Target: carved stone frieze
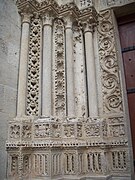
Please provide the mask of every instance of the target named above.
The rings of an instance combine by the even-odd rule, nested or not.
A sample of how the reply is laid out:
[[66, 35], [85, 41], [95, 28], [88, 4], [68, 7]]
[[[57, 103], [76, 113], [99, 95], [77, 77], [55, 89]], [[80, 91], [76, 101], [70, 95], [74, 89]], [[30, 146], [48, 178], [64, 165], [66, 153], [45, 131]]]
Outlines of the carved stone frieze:
[[121, 0], [123, 1], [119, 0], [106, 0], [107, 6], [111, 7], [116, 6], [122, 6], [126, 4], [128, 4], [134, 2], [135, 2], [134, 0]]
[[123, 111], [122, 98], [121, 92], [121, 88], [119, 72], [118, 62], [116, 49], [115, 42], [114, 34], [112, 17], [110, 9], [102, 12], [99, 17], [98, 35], [99, 47], [99, 54], [101, 70], [102, 77], [101, 78], [102, 83], [103, 103], [103, 112], [107, 113], [110, 112], [112, 113], [119, 112]]
[[[36, 147], [37, 142], [36, 144], [31, 143], [38, 140], [38, 143], [42, 144], [42, 141], [45, 146], [50, 146], [55, 147], [56, 145], [59, 146], [76, 146], [77, 143], [81, 145], [82, 141], [83, 142], [82, 146], [85, 146], [87, 143], [87, 146], [98, 146], [101, 141], [101, 145], [103, 141], [106, 145], [113, 145], [114, 141], [113, 140], [114, 137], [117, 145], [121, 143], [123, 144], [123, 145], [127, 143], [126, 134], [126, 129], [124, 119], [121, 115], [120, 117], [98, 118], [64, 118], [64, 117], [60, 119], [52, 117], [48, 118], [44, 118], [35, 120], [30, 118], [27, 118], [21, 119], [20, 123], [17, 118], [9, 124], [9, 137], [8, 139], [9, 143], [7, 143], [7, 147], [12, 147], [12, 142], [14, 142], [14, 146], [17, 147], [17, 145], [20, 141], [23, 145], [25, 142], [29, 142], [31, 147], [31, 145], [35, 147]], [[104, 138], [109, 138], [106, 142]], [[53, 139], [52, 140], [54, 141], [47, 141], [49, 140]], [[78, 142], [76, 142], [76, 139], [78, 139]], [[26, 143], [26, 148], [28, 144]]]
[[[125, 129], [124, 118], [120, 116], [121, 117], [97, 118], [69, 118], [43, 117], [39, 119], [32, 119], [29, 117], [20, 119], [16, 119], [10, 123], [9, 128], [9, 138], [7, 144], [7, 149], [9, 156], [8, 175], [12, 177], [26, 178], [31, 177], [51, 177], [55, 179], [56, 176], [67, 175], [73, 175], [75, 178], [78, 173], [84, 176], [92, 174], [97, 176], [97, 174], [102, 175], [108, 171], [106, 162], [109, 158], [111, 165], [110, 172], [116, 172], [120, 170], [127, 173], [130, 165], [126, 162], [129, 157], [129, 153], [127, 149], [128, 145], [128, 142], [125, 135]], [[12, 132], [15, 127], [15, 134], [19, 131], [19, 137], [14, 136]]]

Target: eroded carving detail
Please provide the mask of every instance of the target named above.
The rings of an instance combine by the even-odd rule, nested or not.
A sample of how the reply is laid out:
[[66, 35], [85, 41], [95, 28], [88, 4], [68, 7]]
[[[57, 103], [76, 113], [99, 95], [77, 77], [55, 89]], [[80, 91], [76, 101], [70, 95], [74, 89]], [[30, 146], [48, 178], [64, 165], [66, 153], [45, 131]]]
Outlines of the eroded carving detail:
[[66, 115], [66, 90], [65, 73], [65, 46], [64, 29], [64, 25], [62, 21], [63, 20], [57, 19], [54, 22], [54, 35], [53, 33], [54, 39], [54, 51], [55, 55], [54, 60], [54, 95], [54, 114], [57, 116], [62, 116]]
[[22, 137], [23, 139], [27, 139], [31, 138], [32, 130], [31, 125], [26, 125], [28, 124], [24, 125], [23, 124], [22, 131]]
[[80, 4], [81, 8], [88, 8], [88, 7], [93, 5], [93, 1], [91, 0], [80, 0]]
[[122, 97], [121, 93], [120, 80], [117, 59], [115, 42], [114, 35], [113, 25], [112, 20], [111, 13], [108, 9], [107, 11], [102, 12], [99, 17], [99, 25], [98, 29], [99, 35], [98, 34], [99, 44], [99, 53], [101, 68], [102, 77], [102, 81], [103, 87], [102, 85], [103, 99], [103, 111], [107, 113], [110, 112], [119, 112], [123, 110], [122, 103]]
[[62, 168], [61, 163], [62, 159], [61, 158], [61, 154], [59, 153], [55, 153], [57, 154], [54, 154], [52, 158], [53, 158], [53, 175], [57, 175], [61, 174], [61, 166]]
[[58, 138], [61, 137], [61, 125], [57, 123], [53, 123], [52, 126], [52, 137]]
[[36, 17], [32, 18], [31, 23], [30, 35], [29, 50], [29, 55], [28, 70], [28, 74], [27, 91], [27, 107], [26, 112], [27, 110], [27, 115], [36, 115], [36, 117], [39, 113], [39, 87], [40, 63], [40, 52], [41, 28], [41, 21], [37, 14]]
[[74, 124], [64, 124], [64, 135], [67, 137], [74, 137], [75, 133]]
[[75, 154], [73, 153], [65, 153], [64, 156], [65, 161], [64, 159], [64, 163], [65, 167], [64, 165], [65, 168], [65, 174], [74, 174], [75, 172]]
[[86, 122], [85, 129], [86, 135], [87, 137], [94, 136], [100, 136], [100, 125], [98, 124], [87, 124]]
[[125, 126], [124, 120], [123, 117], [118, 117], [120, 118], [111, 118], [107, 119], [110, 121], [108, 123], [110, 132], [110, 136], [115, 137], [122, 137], [126, 135]]
[[107, 0], [107, 5], [110, 6], [117, 6], [121, 5], [121, 6], [126, 4], [134, 2], [134, 0]]
[[126, 170], [127, 166], [127, 155], [126, 151], [114, 151], [114, 153], [113, 151], [111, 155], [112, 157], [112, 162], [111, 160], [112, 164], [112, 169], [115, 170]]
[[11, 124], [9, 131], [10, 131], [9, 134], [10, 134], [10, 138], [16, 139], [20, 138], [20, 125], [14, 124], [12, 126]]
[[10, 158], [9, 156], [10, 160], [11, 164], [10, 163], [9, 172], [9, 176], [14, 176], [18, 175], [18, 155], [14, 154], [12, 154], [11, 156], [10, 154]]
[[101, 154], [96, 152], [94, 153], [91, 152], [87, 154], [87, 161], [88, 167], [87, 167], [89, 172], [101, 172]]
[[34, 172], [35, 176], [48, 176], [49, 170], [48, 172], [49, 165], [48, 158], [48, 154], [37, 153], [39, 154], [35, 154], [34, 153], [33, 158]]
[[34, 128], [34, 133], [35, 137], [40, 138], [49, 137], [50, 135], [50, 124], [48, 123], [49, 124], [41, 123], [35, 123]]
[[86, 89], [86, 77], [85, 62], [84, 51], [84, 47], [83, 36], [81, 28], [75, 25], [73, 27], [73, 49], [74, 67], [74, 78], [75, 96], [75, 112], [77, 117], [87, 117], [87, 102], [86, 98], [87, 94]]
[[23, 176], [25, 176], [29, 175], [30, 165], [30, 163], [29, 160], [30, 162], [29, 157], [31, 155], [23, 155]]

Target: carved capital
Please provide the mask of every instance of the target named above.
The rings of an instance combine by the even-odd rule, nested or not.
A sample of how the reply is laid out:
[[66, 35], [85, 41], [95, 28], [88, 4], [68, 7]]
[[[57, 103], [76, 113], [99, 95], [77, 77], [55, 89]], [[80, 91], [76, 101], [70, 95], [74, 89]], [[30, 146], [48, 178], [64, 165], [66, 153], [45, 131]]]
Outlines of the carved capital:
[[42, 16], [43, 24], [43, 26], [49, 25], [47, 26], [52, 26], [53, 17], [52, 13], [48, 11], [49, 12], [45, 12]]
[[82, 28], [84, 33], [89, 32], [93, 33], [94, 31], [94, 29], [96, 25], [96, 23], [92, 23], [88, 20], [86, 21], [81, 21], [83, 22], [79, 21], [78, 23]]
[[88, 22], [84, 22], [86, 23], [83, 23], [83, 29], [84, 33], [89, 32], [93, 33], [94, 31], [95, 24], [93, 22], [92, 24]]
[[94, 31], [94, 27], [95, 27], [97, 23], [98, 15], [96, 9], [94, 7], [90, 7], [88, 8], [80, 11], [81, 13], [79, 19], [78, 17], [79, 22], [82, 26], [84, 30], [84, 32], [92, 32]]
[[73, 12], [69, 12], [69, 13], [65, 15], [63, 19], [64, 19], [65, 24], [65, 28], [68, 29], [72, 29], [73, 24], [76, 20], [76, 18]]
[[33, 15], [29, 13], [21, 13], [21, 19], [22, 17], [21, 21], [22, 19], [22, 23], [30, 23], [31, 19], [31, 18]]
[[68, 29], [72, 29], [73, 22], [73, 18], [72, 20], [71, 16], [68, 16], [64, 18], [65, 24], [65, 28]]

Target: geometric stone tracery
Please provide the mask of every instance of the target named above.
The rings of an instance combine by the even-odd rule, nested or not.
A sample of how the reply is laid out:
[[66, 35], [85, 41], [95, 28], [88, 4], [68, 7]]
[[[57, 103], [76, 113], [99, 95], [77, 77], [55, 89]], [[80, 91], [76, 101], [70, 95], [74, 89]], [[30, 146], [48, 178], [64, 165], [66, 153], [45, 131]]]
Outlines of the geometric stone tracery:
[[[18, 7], [21, 12], [25, 11], [25, 15], [29, 13], [30, 22], [29, 25], [29, 46], [27, 64], [27, 82], [26, 89], [27, 95], [25, 98], [26, 104], [26, 114], [17, 117], [13, 120], [9, 122], [9, 129], [8, 140], [6, 145], [8, 154], [8, 178], [27, 179], [34, 179], [38, 178], [43, 179], [59, 179], [63, 178], [72, 179], [77, 179], [95, 176], [96, 178], [103, 176], [105, 180], [109, 176], [117, 176], [121, 172], [125, 175], [130, 176], [131, 167], [129, 163], [130, 157], [128, 146], [129, 145], [126, 127], [126, 119], [123, 112], [123, 106], [120, 83], [119, 70], [117, 59], [115, 42], [111, 12], [110, 10], [97, 13], [92, 1], [88, 1], [79, 0], [83, 9], [79, 9], [74, 3], [59, 6], [55, 0], [46, 0], [39, 2], [31, 0], [17, 0]], [[92, 49], [93, 41], [93, 29], [96, 25], [98, 29], [98, 50], [99, 56], [102, 88], [103, 110], [105, 117], [101, 117], [90, 107], [95, 106], [98, 110], [98, 104], [95, 97], [90, 96], [91, 90], [97, 92], [96, 81], [96, 71], [92, 76], [96, 86], [89, 86], [91, 81], [88, 78], [90, 67], [94, 67], [94, 57]], [[51, 96], [50, 100], [51, 104], [51, 115], [40, 114], [43, 100], [42, 94], [48, 84], [43, 87], [43, 72], [45, 69], [42, 69], [43, 61], [47, 59], [51, 60], [51, 71], [45, 70], [51, 73], [51, 87], [50, 92]], [[51, 36], [52, 41], [49, 45], [52, 56], [43, 58], [44, 50], [43, 42], [44, 30], [50, 29], [45, 33]], [[69, 66], [67, 57], [72, 57], [71, 61], [73, 66]], [[74, 111], [74, 116], [69, 114], [73, 107]], [[74, 90], [70, 99], [69, 89], [72, 94], [72, 87]], [[86, 43], [87, 38], [92, 42]], [[114, 115], [106, 116], [109, 113]], [[91, 45], [88, 53], [89, 44]], [[98, 18], [99, 24], [96, 23]], [[73, 73], [73, 77], [69, 76]], [[91, 101], [92, 98], [96, 102]], [[69, 104], [72, 105], [69, 109]], [[74, 102], [73, 104], [68, 101]], [[70, 48], [68, 45], [72, 45]]]

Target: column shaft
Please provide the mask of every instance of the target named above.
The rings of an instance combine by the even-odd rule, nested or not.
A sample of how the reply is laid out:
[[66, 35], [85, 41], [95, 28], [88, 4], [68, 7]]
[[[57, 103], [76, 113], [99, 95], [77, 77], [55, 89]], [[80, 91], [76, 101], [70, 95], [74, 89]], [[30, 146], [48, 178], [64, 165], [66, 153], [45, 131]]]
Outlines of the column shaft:
[[73, 64], [73, 34], [72, 29], [71, 27], [67, 27], [66, 30], [66, 61], [67, 83], [67, 115], [70, 116], [74, 116], [75, 112], [74, 101], [74, 81]]
[[20, 55], [20, 59], [19, 76], [18, 93], [17, 111], [17, 116], [21, 116], [25, 115], [26, 107], [26, 99], [27, 93], [26, 95], [27, 90], [26, 92], [27, 84], [27, 67], [28, 57], [29, 43], [30, 23], [29, 25], [30, 21], [30, 16], [26, 15], [25, 14], [23, 20], [22, 25], [22, 29], [21, 44]]
[[43, 70], [42, 87], [42, 115], [46, 116], [50, 116], [51, 114], [52, 105], [51, 104], [52, 100], [51, 94], [52, 96], [52, 83], [51, 79], [52, 73], [51, 74], [52, 58], [52, 26], [49, 24], [45, 24], [43, 30]]
[[86, 31], [84, 35], [85, 39], [85, 43], [86, 59], [87, 75], [87, 79], [88, 95], [89, 112], [89, 116], [94, 117], [94, 116], [98, 116], [97, 98], [97, 93], [96, 76], [95, 67], [94, 54], [93, 43], [93, 39], [92, 32], [90, 31]]

